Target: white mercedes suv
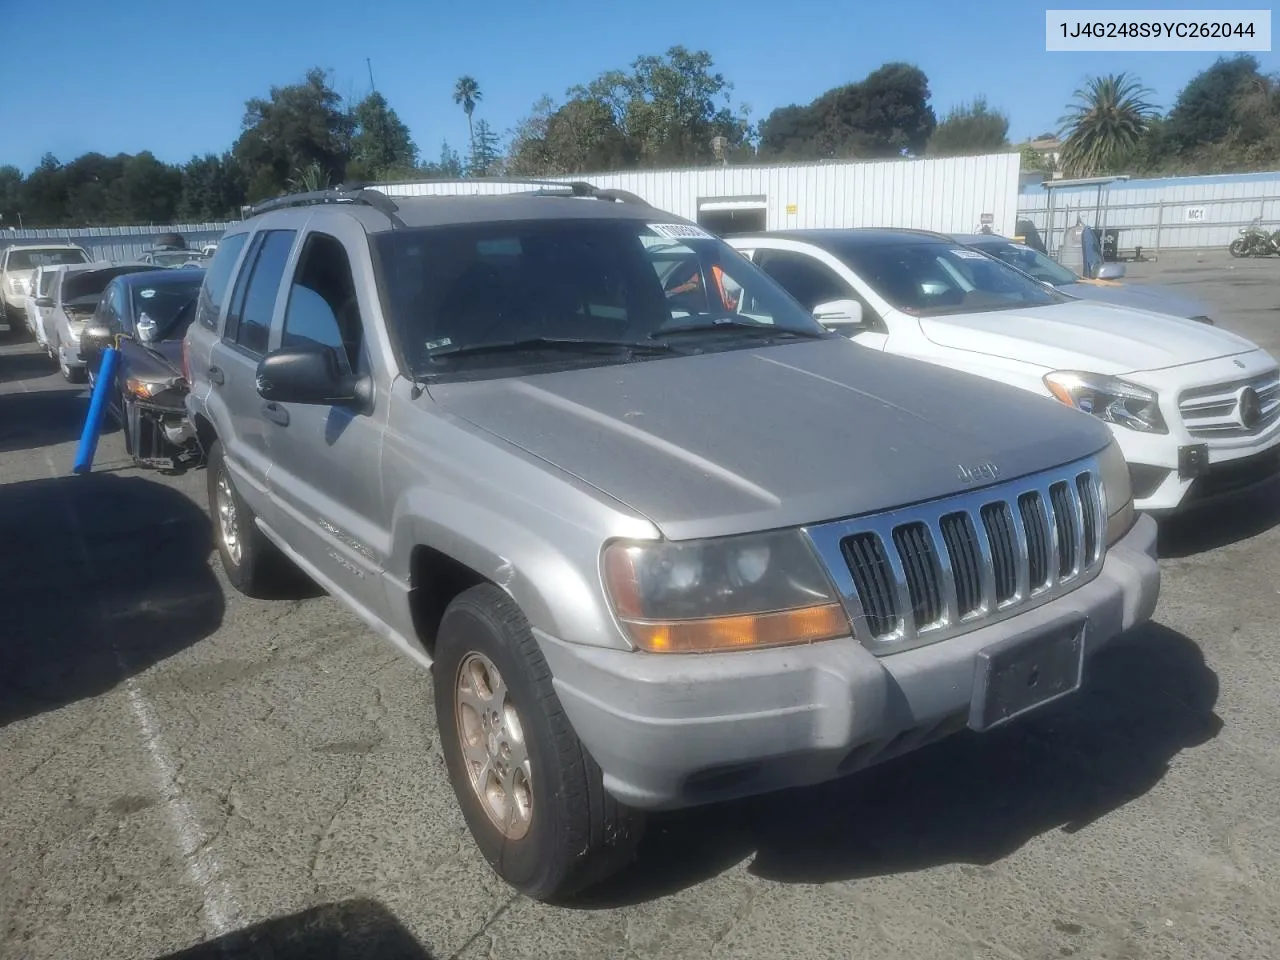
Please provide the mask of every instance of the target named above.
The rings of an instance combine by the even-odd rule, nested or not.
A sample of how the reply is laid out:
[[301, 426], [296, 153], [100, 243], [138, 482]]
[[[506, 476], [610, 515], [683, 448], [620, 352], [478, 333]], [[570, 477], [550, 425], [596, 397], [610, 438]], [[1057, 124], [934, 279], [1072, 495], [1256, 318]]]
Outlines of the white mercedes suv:
[[836, 229], [775, 232], [731, 237], [727, 241], [772, 276], [824, 324], [873, 349], [932, 362], [1049, 395], [1109, 424], [1129, 463], [1136, 508], [1159, 515], [1236, 493], [1280, 475], [1280, 369], [1275, 358], [1248, 340], [1217, 327], [1187, 319], [1068, 296], [999, 261], [940, 234], [902, 229]]

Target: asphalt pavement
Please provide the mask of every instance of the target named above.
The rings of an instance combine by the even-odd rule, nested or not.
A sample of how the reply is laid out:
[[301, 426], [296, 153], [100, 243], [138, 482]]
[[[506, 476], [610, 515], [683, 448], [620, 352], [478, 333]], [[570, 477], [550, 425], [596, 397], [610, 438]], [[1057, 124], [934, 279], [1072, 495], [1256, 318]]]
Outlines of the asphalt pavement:
[[[836, 784], [655, 819], [633, 870], [574, 907], [546, 907], [515, 895], [491, 873], [473, 846], [451, 792], [436, 739], [429, 679], [303, 579], [270, 600], [247, 600], [228, 587], [213, 552], [202, 469], [171, 477], [128, 465], [118, 433], [103, 435], [92, 475], [70, 475], [88, 392], [68, 385], [30, 345], [0, 347], [0, 959], [42, 960], [280, 958], [543, 958], [597, 960], [668, 958], [1113, 958], [1280, 958], [1280, 635], [1280, 488], [1164, 527], [1161, 540], [1164, 587], [1154, 622], [1097, 658], [1082, 693], [995, 734], [959, 736]], [[1280, 259], [1248, 263], [1209, 253], [1128, 266], [1133, 279], [1166, 281], [1213, 304], [1217, 321], [1280, 354]]]

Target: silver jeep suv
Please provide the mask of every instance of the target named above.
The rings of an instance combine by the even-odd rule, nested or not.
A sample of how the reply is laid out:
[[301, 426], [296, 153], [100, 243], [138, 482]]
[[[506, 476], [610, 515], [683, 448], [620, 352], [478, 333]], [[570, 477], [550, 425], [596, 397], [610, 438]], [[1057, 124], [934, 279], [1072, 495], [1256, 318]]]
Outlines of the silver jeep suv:
[[646, 810], [678, 808], [832, 779], [961, 729], [986, 730], [1078, 689], [1090, 655], [1151, 615], [1159, 590], [1154, 521], [1134, 513], [1125, 461], [1097, 419], [1008, 386], [867, 350], [823, 328], [758, 268], [702, 229], [619, 191], [533, 184], [509, 195], [392, 198], [371, 189], [343, 189], [270, 201], [227, 232], [211, 261], [185, 345], [190, 411], [207, 457], [208, 490], [225, 571], [236, 588], [257, 595], [288, 559], [410, 658], [433, 669], [436, 721], [453, 787], [479, 849], [505, 881], [536, 899], [562, 898], [618, 869], [632, 854]]

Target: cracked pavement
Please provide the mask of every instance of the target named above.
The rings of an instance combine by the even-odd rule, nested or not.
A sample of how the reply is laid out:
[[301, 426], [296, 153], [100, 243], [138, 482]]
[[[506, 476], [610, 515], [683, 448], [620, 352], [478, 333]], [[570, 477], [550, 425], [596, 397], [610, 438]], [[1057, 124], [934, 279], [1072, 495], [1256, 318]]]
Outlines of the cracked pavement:
[[[284, 599], [248, 600], [229, 588], [212, 551], [202, 470], [171, 477], [127, 466], [118, 434], [103, 436], [92, 476], [70, 477], [86, 391], [69, 387], [26, 345], [0, 347], [0, 639], [0, 959], [207, 960], [226, 957], [527, 958], [646, 960], [657, 958], [1123, 958], [1280, 957], [1280, 704], [1275, 615], [1280, 606], [1280, 488], [1163, 529], [1164, 587], [1154, 623], [1100, 658], [1081, 694], [986, 738], [964, 734], [834, 785], [656, 818], [633, 870], [572, 908], [550, 908], [511, 894], [478, 856], [456, 807], [436, 741], [429, 679], [305, 581]], [[1279, 261], [1238, 261], [1213, 253], [1129, 266], [1131, 278], [1167, 281], [1218, 306], [1217, 320], [1280, 355]]]

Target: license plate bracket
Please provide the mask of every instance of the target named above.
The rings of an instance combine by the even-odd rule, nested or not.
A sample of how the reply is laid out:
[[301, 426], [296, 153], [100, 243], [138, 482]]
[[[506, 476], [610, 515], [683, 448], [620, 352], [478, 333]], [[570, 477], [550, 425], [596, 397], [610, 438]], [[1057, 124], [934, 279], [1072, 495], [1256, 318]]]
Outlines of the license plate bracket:
[[1016, 637], [987, 647], [978, 652], [968, 726], [977, 731], [990, 730], [1079, 689], [1082, 683], [1085, 642], [1088, 624], [1087, 617], [1076, 616], [1057, 621], [1043, 628], [1032, 638]]

